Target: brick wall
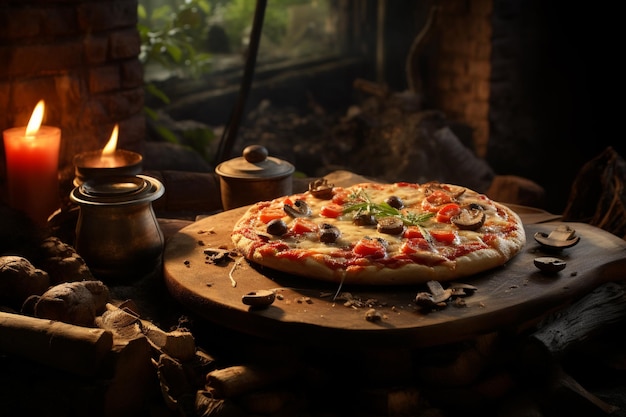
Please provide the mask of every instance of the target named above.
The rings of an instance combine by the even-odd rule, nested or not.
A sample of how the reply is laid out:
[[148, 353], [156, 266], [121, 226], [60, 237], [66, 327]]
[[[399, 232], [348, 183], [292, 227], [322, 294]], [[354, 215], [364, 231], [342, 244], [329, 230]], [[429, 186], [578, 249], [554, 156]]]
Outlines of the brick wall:
[[72, 158], [81, 151], [101, 149], [108, 140], [116, 123], [120, 125], [118, 148], [141, 152], [145, 129], [143, 113], [143, 70], [138, 58], [140, 39], [136, 30], [137, 16], [137, 0], [65, 0], [57, 2], [42, 0], [22, 0], [18, 2], [1, 2], [0, 8], [0, 129], [26, 125], [37, 102], [44, 98], [46, 105], [46, 117], [43, 124], [61, 127], [62, 131], [60, 162], [61, 176], [73, 176]]
[[430, 68], [432, 106], [445, 112], [449, 119], [467, 124], [473, 131], [472, 139], [476, 154], [482, 157], [486, 155], [489, 136], [489, 108], [491, 64], [491, 26], [492, 0], [441, 0], [439, 9], [436, 28], [433, 40], [435, 51]]

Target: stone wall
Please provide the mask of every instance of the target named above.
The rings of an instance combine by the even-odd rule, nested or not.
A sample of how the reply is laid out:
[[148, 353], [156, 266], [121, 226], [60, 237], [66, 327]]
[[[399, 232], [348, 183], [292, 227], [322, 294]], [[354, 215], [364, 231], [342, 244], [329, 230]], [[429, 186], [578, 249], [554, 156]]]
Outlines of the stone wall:
[[[72, 176], [72, 156], [83, 151], [101, 149], [109, 139], [115, 123], [120, 125], [118, 148], [141, 152], [145, 130], [145, 122], [143, 114], [143, 70], [138, 58], [140, 39], [137, 30], [137, 0], [66, 0], [59, 2], [40, 0], [22, 0], [18, 2], [1, 2], [0, 7], [0, 111], [0, 129], [26, 125], [37, 102], [42, 98], [46, 104], [45, 125], [59, 126], [62, 131], [60, 162], [61, 176]], [[3, 168], [0, 177], [5, 178]]]
[[472, 130], [472, 144], [477, 155], [481, 157], [485, 156], [489, 139], [489, 109], [491, 62], [491, 26], [492, 0], [443, 0], [439, 3], [439, 9], [432, 44], [431, 58], [428, 80], [429, 95], [432, 100], [429, 105], [444, 112], [450, 120], [467, 124]]

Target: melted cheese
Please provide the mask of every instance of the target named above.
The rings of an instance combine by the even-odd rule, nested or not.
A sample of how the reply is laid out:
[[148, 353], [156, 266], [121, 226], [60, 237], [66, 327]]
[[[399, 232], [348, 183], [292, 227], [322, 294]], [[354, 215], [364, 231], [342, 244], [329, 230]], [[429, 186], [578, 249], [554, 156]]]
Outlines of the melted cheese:
[[[391, 257], [400, 254], [400, 248], [407, 239], [399, 235], [392, 235], [379, 232], [375, 225], [359, 226], [353, 223], [354, 212], [346, 213], [336, 218], [323, 217], [320, 213], [322, 208], [333, 201], [317, 199], [308, 192], [290, 197], [291, 202], [300, 199], [306, 202], [313, 212], [307, 219], [318, 225], [326, 223], [336, 226], [342, 234], [334, 243], [321, 243], [317, 231], [295, 234], [289, 232], [285, 235], [271, 237], [269, 241], [279, 241], [287, 244], [293, 249], [301, 249], [325, 255], [333, 255], [352, 248], [356, 242], [364, 238], [381, 239], [386, 242], [387, 254]], [[458, 246], [469, 243], [482, 243], [486, 233], [501, 234], [510, 224], [510, 220], [501, 214], [496, 205], [483, 195], [467, 189], [452, 201], [460, 205], [474, 203], [483, 206], [486, 215], [485, 225], [477, 231], [460, 230], [450, 223], [439, 223], [434, 216], [420, 224], [433, 233], [440, 232], [453, 232], [456, 236], [452, 243], [436, 242], [438, 247]], [[347, 188], [335, 188], [334, 193], [344, 197], [362, 190], [372, 203], [382, 204], [390, 196], [397, 196], [404, 202], [402, 212], [417, 215], [428, 213], [424, 208], [424, 203], [429, 187], [415, 184], [395, 184], [383, 185], [369, 183]], [[266, 224], [259, 220], [254, 225], [256, 232], [267, 235]], [[286, 198], [279, 198], [269, 203], [270, 209], [283, 207]], [[282, 219], [290, 229], [296, 220], [286, 215]], [[434, 212], [444, 204], [428, 206], [430, 212]]]

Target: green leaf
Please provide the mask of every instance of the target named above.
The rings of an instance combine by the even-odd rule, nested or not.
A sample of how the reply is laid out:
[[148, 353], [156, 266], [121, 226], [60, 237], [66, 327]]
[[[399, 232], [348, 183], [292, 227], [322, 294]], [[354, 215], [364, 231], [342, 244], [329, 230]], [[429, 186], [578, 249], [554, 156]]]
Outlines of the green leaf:
[[158, 133], [167, 141], [173, 143], [178, 144], [179, 142], [178, 137], [169, 129], [165, 127], [161, 126], [157, 126], [156, 128]]
[[182, 60], [183, 54], [181, 49], [177, 46], [171, 43], [168, 43], [164, 45], [169, 55], [173, 60], [175, 62], [180, 63]]
[[197, 0], [193, 2], [193, 3], [205, 13], [208, 15], [209, 13], [210, 15], [211, 7], [210, 3], [206, 0]]
[[215, 135], [212, 129], [206, 128], [198, 128], [194, 129], [191, 129], [184, 132], [183, 136], [186, 142], [190, 144], [191, 148], [208, 160], [207, 150], [209, 146], [215, 139]]
[[148, 93], [157, 98], [161, 100], [163, 103], [168, 104], [170, 103], [170, 100], [168, 96], [161, 90], [153, 84], [151, 83], [145, 85], [145, 88]]
[[146, 106], [144, 106], [144, 112], [150, 119], [155, 121], [158, 120], [158, 116], [157, 112], [150, 108]]
[[151, 18], [152, 19], [156, 20], [163, 19], [170, 17], [172, 13], [172, 8], [168, 5], [164, 5], [154, 9]]
[[150, 30], [148, 26], [140, 24], [137, 24], [137, 28], [139, 33], [142, 40], [147, 40], [149, 36]]
[[138, 4], [138, 10], [137, 8], [138, 15], [138, 19], [147, 19], [147, 13], [146, 9], [142, 4]]

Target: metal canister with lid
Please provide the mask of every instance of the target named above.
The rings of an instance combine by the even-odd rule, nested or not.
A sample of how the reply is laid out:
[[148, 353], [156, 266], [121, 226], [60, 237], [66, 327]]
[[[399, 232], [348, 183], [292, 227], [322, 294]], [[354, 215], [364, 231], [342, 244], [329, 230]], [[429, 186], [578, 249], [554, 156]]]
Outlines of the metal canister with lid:
[[76, 227], [75, 249], [84, 259], [94, 276], [104, 280], [125, 280], [142, 277], [152, 272], [160, 265], [164, 244], [164, 238], [152, 207], [152, 202], [164, 195], [164, 187], [160, 181], [148, 176], [139, 175], [133, 176], [98, 178], [86, 181], [72, 190], [70, 200], [79, 205], [80, 210]]
[[243, 150], [242, 156], [224, 162], [218, 165], [215, 170], [220, 178], [220, 190], [223, 208], [227, 210], [252, 204], [257, 202], [270, 200], [285, 195], [291, 194], [293, 188], [292, 175], [296, 168], [289, 162], [270, 156], [266, 148], [260, 145], [250, 145]]

